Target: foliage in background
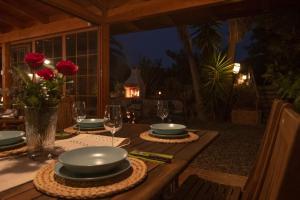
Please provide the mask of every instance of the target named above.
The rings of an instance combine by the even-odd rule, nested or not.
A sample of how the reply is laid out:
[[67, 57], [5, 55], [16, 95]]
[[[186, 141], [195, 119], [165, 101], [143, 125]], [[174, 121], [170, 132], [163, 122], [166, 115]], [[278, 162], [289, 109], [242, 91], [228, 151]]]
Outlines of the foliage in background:
[[115, 89], [119, 88], [119, 84], [124, 82], [129, 78], [130, 74], [130, 68], [127, 62], [125, 54], [124, 54], [122, 45], [118, 42], [115, 38], [111, 37], [110, 42], [110, 86], [111, 90], [114, 90], [114, 92], [120, 92]]
[[202, 66], [202, 72], [203, 90], [205, 101], [205, 108], [212, 116], [214, 118], [221, 115], [225, 110], [226, 106], [225, 105], [229, 98], [229, 92], [232, 87], [232, 71], [233, 65], [229, 59], [228, 59], [224, 53], [218, 52], [214, 52], [213, 54], [207, 62], [207, 63]]
[[265, 73], [264, 77], [265, 82], [277, 86], [279, 95], [284, 99], [295, 103], [295, 104], [299, 111], [300, 109], [300, 105], [295, 102], [300, 102], [300, 42], [299, 38], [300, 32], [300, 16], [299, 11], [295, 10], [284, 11], [278, 12], [258, 17], [253, 30], [252, 43], [249, 47], [249, 61], [254, 66], [254, 70], [263, 72]]

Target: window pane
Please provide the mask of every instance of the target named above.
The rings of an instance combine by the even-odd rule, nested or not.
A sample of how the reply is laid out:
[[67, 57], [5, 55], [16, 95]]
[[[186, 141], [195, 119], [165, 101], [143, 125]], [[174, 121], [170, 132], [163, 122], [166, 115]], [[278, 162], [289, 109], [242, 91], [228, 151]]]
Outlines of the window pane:
[[66, 52], [67, 50], [66, 55], [69, 56], [76, 56], [76, 34], [71, 34], [73, 35], [67, 35], [66, 38]]
[[85, 32], [81, 33], [78, 33], [77, 38], [77, 55], [83, 55], [87, 54], [87, 33]]
[[43, 40], [44, 44], [44, 50], [43, 52], [47, 58], [53, 58], [53, 54], [52, 49], [53, 45], [51, 40]]
[[86, 95], [87, 93], [87, 78], [86, 76], [80, 77], [82, 76], [78, 76], [77, 79], [77, 89], [78, 87], [77, 92], [77, 94], [80, 95]]
[[88, 95], [97, 95], [97, 77], [95, 76], [89, 76], [88, 81]]
[[91, 75], [96, 75], [97, 73], [97, 55], [92, 55], [88, 57], [88, 74]]
[[97, 42], [98, 44], [97, 35], [97, 31], [92, 31], [88, 32], [88, 47], [89, 45], [88, 52], [90, 54], [96, 54], [97, 52]]
[[87, 75], [87, 57], [85, 56], [81, 56], [77, 58], [77, 65], [79, 66], [79, 70], [78, 75]]
[[62, 57], [62, 38], [60, 37], [55, 37], [57, 38], [53, 38], [53, 57]]

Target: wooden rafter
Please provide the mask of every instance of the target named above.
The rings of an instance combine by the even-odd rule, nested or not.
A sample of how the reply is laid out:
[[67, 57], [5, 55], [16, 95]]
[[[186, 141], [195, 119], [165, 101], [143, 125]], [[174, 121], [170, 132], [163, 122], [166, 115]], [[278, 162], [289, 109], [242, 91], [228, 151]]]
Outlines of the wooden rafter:
[[39, 0], [42, 2], [56, 8], [61, 10], [64, 12], [82, 19], [94, 24], [100, 24], [102, 21], [102, 17], [99, 15], [94, 14], [85, 8], [76, 3], [71, 0]]
[[92, 4], [100, 10], [101, 10], [102, 13], [106, 13], [108, 8], [107, 3], [102, 0], [90, 0], [91, 4]]
[[215, 5], [225, 3], [229, 3], [232, 1], [224, 0], [171, 0], [167, 0], [159, 1], [151, 0], [149, 1], [145, 1], [132, 4], [128, 4], [112, 9], [108, 10], [106, 22], [109, 23], [113, 23], [125, 21], [129, 21], [141, 19], [145, 17], [158, 15], [166, 13], [169, 13], [186, 9], [196, 7], [211, 5]]
[[23, 14], [31, 18], [42, 23], [48, 23], [49, 21], [48, 17], [44, 14], [43, 14], [36, 10], [33, 11], [32, 9], [25, 4], [25, 5], [21, 3], [18, 1], [10, 1], [6, 2], [2, 0], [0, 2], [0, 6], [6, 9], [7, 10], [11, 10], [12, 12], [19, 13]]
[[20, 20], [15, 17], [12, 16], [0, 11], [0, 21], [1, 21], [12, 26], [12, 27], [19, 28], [24, 28], [28, 26], [29, 24], [25, 22]]

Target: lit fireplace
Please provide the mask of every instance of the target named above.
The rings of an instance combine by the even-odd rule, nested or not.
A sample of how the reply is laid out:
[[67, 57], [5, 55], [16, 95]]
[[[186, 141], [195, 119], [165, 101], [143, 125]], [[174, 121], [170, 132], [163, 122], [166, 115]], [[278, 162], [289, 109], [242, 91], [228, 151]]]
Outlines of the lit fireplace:
[[132, 87], [127, 86], [123, 87], [125, 88], [125, 98], [139, 98], [140, 96], [140, 88], [138, 87]]
[[144, 96], [144, 94], [145, 88], [144, 83], [141, 77], [140, 70], [136, 68], [132, 68], [134, 69], [131, 69], [131, 74], [130, 76], [124, 84], [125, 96], [125, 98], [139, 98]]

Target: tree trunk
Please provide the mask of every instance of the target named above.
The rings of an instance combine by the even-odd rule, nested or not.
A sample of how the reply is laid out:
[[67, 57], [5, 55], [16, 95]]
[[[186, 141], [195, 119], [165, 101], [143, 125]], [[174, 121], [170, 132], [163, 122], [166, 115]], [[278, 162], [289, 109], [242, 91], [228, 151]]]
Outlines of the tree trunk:
[[204, 111], [203, 106], [203, 99], [200, 93], [200, 81], [199, 74], [197, 68], [197, 64], [193, 54], [192, 47], [191, 39], [189, 35], [188, 30], [186, 25], [182, 25], [177, 27], [178, 32], [182, 42], [184, 51], [186, 55], [188, 58], [189, 65], [192, 78], [193, 87], [196, 104], [197, 114], [198, 119], [203, 120], [205, 119]]

